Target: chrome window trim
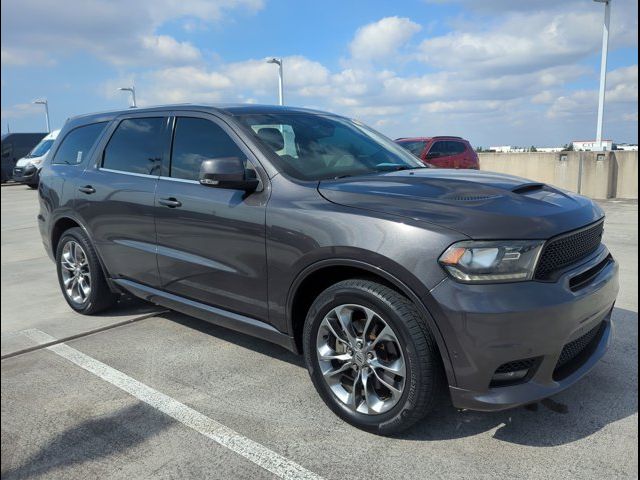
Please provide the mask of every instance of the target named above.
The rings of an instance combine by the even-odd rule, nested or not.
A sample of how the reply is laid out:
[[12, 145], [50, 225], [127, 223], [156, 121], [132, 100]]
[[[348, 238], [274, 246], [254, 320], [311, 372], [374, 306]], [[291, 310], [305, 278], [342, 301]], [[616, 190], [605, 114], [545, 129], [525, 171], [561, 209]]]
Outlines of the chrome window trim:
[[152, 178], [156, 178], [154, 179], [160, 178], [159, 175], [146, 174], [131, 172], [123, 171], [112, 169], [99, 167], [97, 171], [102, 171], [106, 172], [119, 174], [139, 177]]
[[196, 184], [200, 185], [200, 182], [196, 180], [187, 179], [170, 177], [171, 176], [160, 176], [159, 178], [163, 180], [178, 182], [194, 184]]

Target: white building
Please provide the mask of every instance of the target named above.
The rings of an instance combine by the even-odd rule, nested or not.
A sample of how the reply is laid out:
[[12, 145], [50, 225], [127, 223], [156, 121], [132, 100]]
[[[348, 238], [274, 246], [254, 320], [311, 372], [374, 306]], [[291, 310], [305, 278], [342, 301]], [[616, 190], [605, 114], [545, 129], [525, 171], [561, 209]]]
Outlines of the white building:
[[638, 145], [636, 144], [628, 144], [624, 143], [626, 144], [617, 144], [617, 148], [618, 150], [629, 151], [638, 151]]
[[488, 150], [500, 153], [521, 153], [527, 151], [523, 148], [521, 148], [510, 146], [491, 146]]
[[608, 151], [613, 149], [613, 140], [602, 140], [602, 147], [599, 147], [597, 142], [594, 140], [587, 140], [585, 141], [573, 141], [572, 143], [574, 151], [599, 151], [603, 150]]
[[536, 151], [538, 152], [547, 153], [551, 153], [560, 152], [564, 150], [564, 148], [562, 147], [536, 147]]
[[512, 147], [510, 146], [491, 146], [490, 145], [489, 150], [500, 153], [506, 153], [510, 152]]

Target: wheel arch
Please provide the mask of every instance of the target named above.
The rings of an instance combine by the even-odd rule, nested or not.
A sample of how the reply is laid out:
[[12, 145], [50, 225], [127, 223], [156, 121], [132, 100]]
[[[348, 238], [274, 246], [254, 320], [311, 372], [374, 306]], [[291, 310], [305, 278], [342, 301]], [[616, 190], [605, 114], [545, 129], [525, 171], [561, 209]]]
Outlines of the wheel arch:
[[297, 276], [292, 284], [288, 294], [286, 307], [288, 332], [293, 338], [298, 353], [302, 353], [302, 333], [307, 312], [313, 301], [321, 291], [340, 281], [352, 278], [362, 278], [377, 281], [395, 290], [406, 297], [415, 304], [420, 311], [435, 339], [449, 384], [455, 386], [455, 377], [448, 351], [442, 335], [432, 315], [424, 303], [413, 289], [389, 272], [377, 266], [358, 260], [345, 258], [322, 260], [308, 266], [301, 272]]
[[57, 250], [59, 242], [65, 232], [72, 228], [79, 228], [83, 230], [91, 242], [95, 251], [105, 279], [110, 289], [114, 293], [122, 293], [122, 291], [111, 279], [106, 268], [99, 251], [94, 242], [92, 236], [84, 224], [74, 216], [65, 215], [55, 219], [53, 223], [49, 237], [50, 239], [51, 251], [55, 260]]

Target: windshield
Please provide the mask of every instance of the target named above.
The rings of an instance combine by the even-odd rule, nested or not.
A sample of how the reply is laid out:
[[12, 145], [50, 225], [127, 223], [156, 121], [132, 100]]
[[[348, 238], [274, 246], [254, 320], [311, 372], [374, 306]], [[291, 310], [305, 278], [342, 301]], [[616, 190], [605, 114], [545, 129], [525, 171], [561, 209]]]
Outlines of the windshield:
[[382, 135], [357, 122], [337, 117], [300, 113], [241, 115], [237, 118], [255, 137], [270, 156], [278, 168], [287, 174], [302, 180], [318, 180], [426, 167], [418, 159]]
[[48, 139], [46, 140], [42, 140], [27, 156], [27, 158], [38, 157], [45, 155], [49, 150], [54, 142], [54, 139]]

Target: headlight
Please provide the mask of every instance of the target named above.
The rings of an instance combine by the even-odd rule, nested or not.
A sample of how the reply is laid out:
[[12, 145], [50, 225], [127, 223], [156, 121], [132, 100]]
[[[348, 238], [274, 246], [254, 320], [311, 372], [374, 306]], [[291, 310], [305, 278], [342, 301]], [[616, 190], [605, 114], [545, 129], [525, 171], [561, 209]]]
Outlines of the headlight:
[[30, 161], [29, 164], [34, 165], [32, 166], [39, 167], [42, 163], [43, 159], [42, 157]]
[[534, 274], [538, 258], [544, 242], [540, 241], [463, 241], [450, 246], [440, 257], [439, 262], [455, 280], [467, 283], [490, 283], [532, 280]]

